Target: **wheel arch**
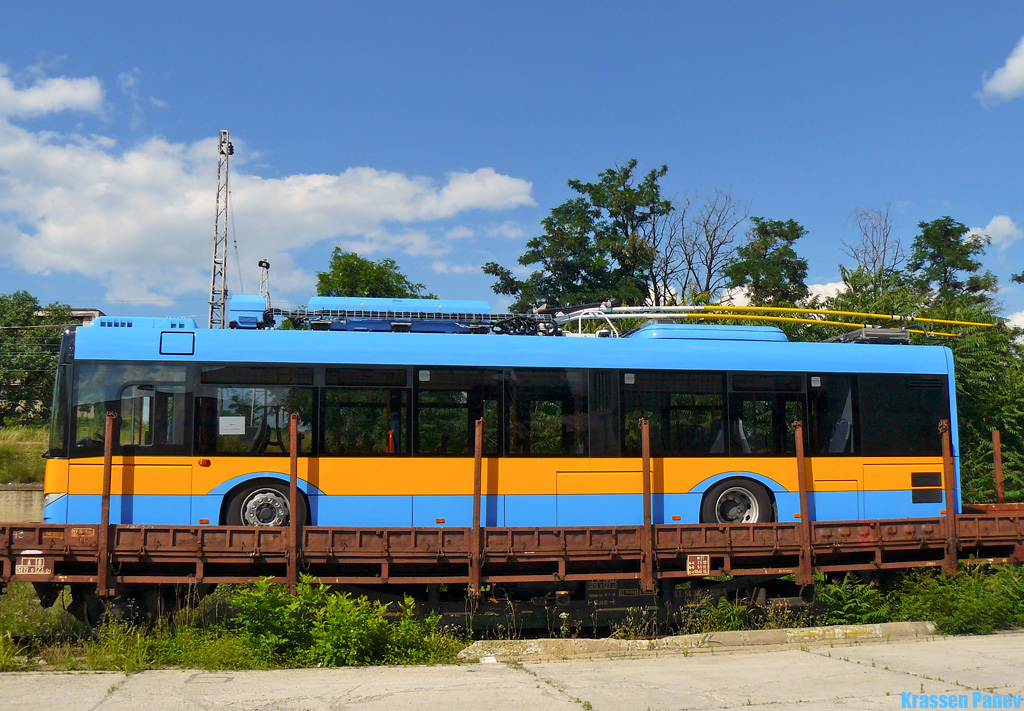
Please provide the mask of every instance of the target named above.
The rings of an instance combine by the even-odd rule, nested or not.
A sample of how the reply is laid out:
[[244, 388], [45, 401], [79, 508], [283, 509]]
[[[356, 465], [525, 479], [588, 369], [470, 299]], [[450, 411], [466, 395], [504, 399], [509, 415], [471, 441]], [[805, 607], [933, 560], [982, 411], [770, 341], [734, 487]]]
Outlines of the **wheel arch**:
[[[218, 522], [224, 526], [226, 522], [228, 504], [239, 490], [252, 484], [264, 481], [272, 481], [286, 485], [290, 485], [290, 477], [278, 472], [254, 472], [234, 477], [222, 483], [208, 493], [220, 496]], [[298, 482], [299, 495], [306, 509], [306, 525], [312, 525], [314, 510], [310, 497], [322, 495], [322, 491], [317, 487], [300, 478]]]
[[772, 478], [752, 472], [740, 470], [721, 472], [706, 478], [694, 486], [689, 492], [704, 495], [711, 488], [721, 482], [731, 479], [747, 479], [758, 483], [765, 487], [774, 500], [777, 494], [788, 493], [788, 489]]
[[710, 492], [720, 484], [733, 483], [741, 485], [746, 484], [752, 484], [756, 487], [763, 489], [767, 496], [770, 509], [769, 515], [772, 521], [779, 521], [779, 502], [778, 495], [788, 491], [774, 480], [768, 477], [750, 472], [742, 471], [733, 471], [718, 474], [706, 479], [691, 490], [691, 492], [700, 494], [700, 502], [698, 508], [698, 518], [703, 522], [703, 514]]

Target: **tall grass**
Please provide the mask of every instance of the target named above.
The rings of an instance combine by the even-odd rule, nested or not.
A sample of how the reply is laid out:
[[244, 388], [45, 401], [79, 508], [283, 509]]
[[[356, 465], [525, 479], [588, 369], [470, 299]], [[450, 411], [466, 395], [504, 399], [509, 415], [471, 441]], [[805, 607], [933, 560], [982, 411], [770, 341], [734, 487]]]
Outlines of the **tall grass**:
[[[419, 615], [411, 598], [396, 607], [335, 591], [304, 575], [293, 595], [283, 586], [264, 580], [248, 585], [220, 589], [195, 609], [182, 610], [153, 624], [131, 616], [111, 619], [94, 631], [87, 630], [65, 612], [66, 596], [46, 611], [40, 607], [29, 584], [14, 583], [0, 600], [0, 671], [41, 667], [57, 670], [118, 670], [128, 673], [159, 667], [203, 668], [208, 670], [446, 663], [468, 642], [464, 633], [442, 628], [437, 614]], [[649, 610], [636, 609], [612, 633], [619, 638], [647, 638], [668, 634], [810, 626], [824, 624], [858, 624], [897, 620], [932, 620], [943, 634], [985, 633], [1024, 625], [1024, 566], [969, 566], [950, 576], [931, 569], [894, 575], [881, 585], [866, 583], [853, 574], [832, 581], [818, 580], [814, 605], [797, 609], [771, 604], [762, 607], [741, 598], [715, 597], [703, 590], [686, 590], [686, 603], [668, 620]], [[581, 630], [565, 625], [562, 636], [576, 636]]]
[[0, 429], [0, 483], [35, 483], [43, 481], [45, 465], [41, 455], [48, 447], [49, 430], [47, 426], [14, 426]]
[[357, 666], [365, 665], [450, 663], [466, 643], [464, 636], [441, 628], [437, 614], [420, 616], [411, 598], [395, 607], [334, 591], [305, 576], [293, 596], [284, 586], [262, 581], [222, 592], [204, 600], [198, 609], [186, 609], [152, 623], [136, 616], [111, 617], [94, 631], [87, 630], [62, 609], [66, 599], [43, 611], [28, 584], [12, 584], [7, 594], [0, 599], [0, 671], [39, 667], [39, 663], [52, 670], [114, 670], [130, 673], [158, 667], [200, 668], [209, 670], [287, 668], [306, 666]]

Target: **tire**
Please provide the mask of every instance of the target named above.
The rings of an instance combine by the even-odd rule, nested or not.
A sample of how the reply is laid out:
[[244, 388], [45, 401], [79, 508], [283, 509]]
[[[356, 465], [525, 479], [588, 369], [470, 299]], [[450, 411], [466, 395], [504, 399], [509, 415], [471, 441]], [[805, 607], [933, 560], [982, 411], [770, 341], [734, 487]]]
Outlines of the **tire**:
[[710, 488], [702, 500], [700, 516], [701, 523], [759, 523], [770, 522], [774, 519], [772, 498], [764, 486], [752, 480], [735, 478], [722, 481]]
[[[279, 481], [270, 479], [251, 482], [238, 489], [228, 497], [224, 518], [227, 525], [240, 526], [287, 526], [290, 520], [289, 485]], [[299, 499], [299, 525], [305, 525], [307, 513], [304, 497], [300, 492]]]

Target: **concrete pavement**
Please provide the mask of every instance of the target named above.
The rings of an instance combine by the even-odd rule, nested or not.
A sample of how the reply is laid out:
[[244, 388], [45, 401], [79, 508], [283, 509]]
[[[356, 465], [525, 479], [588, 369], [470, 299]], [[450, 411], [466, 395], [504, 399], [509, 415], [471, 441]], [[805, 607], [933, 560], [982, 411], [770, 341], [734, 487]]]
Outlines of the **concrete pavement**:
[[184, 711], [212, 709], [258, 711], [454, 711], [460, 709], [500, 709], [504, 711], [546, 711], [678, 709], [814, 709], [818, 708], [901, 709], [905, 694], [963, 694], [971, 701], [973, 693], [1021, 694], [1024, 683], [1024, 631], [980, 637], [941, 638], [869, 643], [814, 642], [796, 647], [747, 647], [667, 653], [649, 652], [630, 658], [536, 662], [482, 663], [432, 667], [313, 669], [263, 672], [203, 672], [188, 670], [151, 671], [130, 676], [114, 673], [0, 673], [0, 706], [7, 711], [43, 710], [80, 711]]

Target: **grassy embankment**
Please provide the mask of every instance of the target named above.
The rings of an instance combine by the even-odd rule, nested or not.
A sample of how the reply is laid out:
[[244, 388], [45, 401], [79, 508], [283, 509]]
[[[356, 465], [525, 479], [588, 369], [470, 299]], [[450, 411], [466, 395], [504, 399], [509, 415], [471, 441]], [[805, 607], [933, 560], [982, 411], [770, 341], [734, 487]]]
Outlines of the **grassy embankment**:
[[[110, 669], [131, 672], [167, 666], [217, 670], [389, 664], [451, 663], [469, 638], [462, 630], [442, 629], [438, 616], [417, 616], [411, 599], [396, 609], [336, 592], [305, 577], [295, 596], [288, 594], [283, 586], [266, 583], [221, 588], [199, 606], [149, 627], [123, 620], [108, 621], [91, 635], [63, 609], [66, 599], [48, 610], [41, 609], [29, 584], [14, 584], [0, 603], [0, 671], [27, 669]], [[867, 585], [854, 576], [818, 584], [815, 605], [798, 609], [756, 606], [742, 600], [715, 599], [694, 590], [690, 603], [667, 624], [642, 609], [631, 615], [612, 634], [618, 637], [647, 637], [671, 634], [912, 620], [933, 620], [942, 634], [981, 634], [1024, 625], [1024, 566], [968, 566], [955, 575], [944, 575], [932, 569], [893, 575], [881, 585]], [[565, 618], [553, 619], [551, 636], [581, 636], [582, 629]]]
[[47, 449], [49, 428], [45, 426], [28, 427], [17, 426], [13, 427], [0, 428], [0, 484], [13, 483], [42, 483], [46, 461], [40, 456]]

